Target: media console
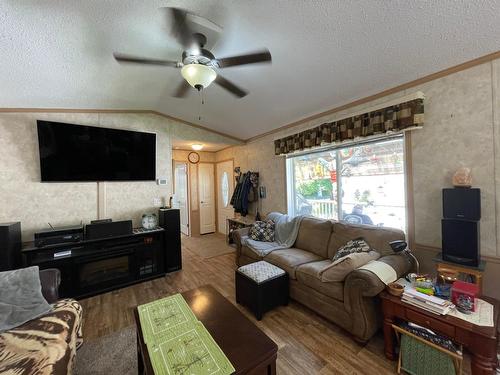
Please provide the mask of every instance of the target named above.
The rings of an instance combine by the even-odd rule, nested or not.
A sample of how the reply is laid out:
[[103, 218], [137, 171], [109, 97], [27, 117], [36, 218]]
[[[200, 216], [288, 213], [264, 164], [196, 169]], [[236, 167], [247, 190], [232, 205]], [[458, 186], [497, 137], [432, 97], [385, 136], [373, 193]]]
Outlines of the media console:
[[31, 243], [24, 244], [22, 251], [25, 265], [30, 266], [38, 265], [40, 269], [55, 268], [61, 270], [61, 280], [60, 293], [62, 297], [83, 298], [165, 275], [167, 268], [167, 262], [165, 230], [161, 227], [152, 231], [138, 232], [128, 235], [117, 236], [103, 239], [85, 240], [79, 242], [38, 247]]

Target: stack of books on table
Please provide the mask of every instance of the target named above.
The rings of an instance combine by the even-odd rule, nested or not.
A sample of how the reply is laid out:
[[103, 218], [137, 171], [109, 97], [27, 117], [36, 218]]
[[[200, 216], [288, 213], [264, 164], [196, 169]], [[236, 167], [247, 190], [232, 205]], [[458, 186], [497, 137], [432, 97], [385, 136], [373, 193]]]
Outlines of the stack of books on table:
[[440, 315], [446, 315], [454, 306], [450, 301], [446, 300], [433, 296], [422, 293], [407, 285], [402, 296], [402, 301], [407, 303], [418, 307], [435, 314]]

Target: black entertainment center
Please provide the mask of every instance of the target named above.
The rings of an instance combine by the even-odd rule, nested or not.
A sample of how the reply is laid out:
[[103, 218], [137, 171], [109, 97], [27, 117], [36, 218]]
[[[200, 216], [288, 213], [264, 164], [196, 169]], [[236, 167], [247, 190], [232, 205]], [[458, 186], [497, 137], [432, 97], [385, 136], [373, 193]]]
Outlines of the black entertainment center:
[[[160, 227], [152, 230], [136, 229], [132, 232], [125, 234], [106, 236], [106, 228], [113, 230], [112, 222], [100, 224], [101, 238], [90, 238], [86, 235], [83, 240], [37, 246], [32, 242], [24, 243], [21, 250], [24, 266], [38, 266], [42, 269], [51, 268], [58, 268], [61, 272], [61, 283], [60, 292], [62, 297], [83, 298], [151, 279], [163, 276], [168, 272], [182, 269], [182, 263], [179, 222], [180, 218], [179, 209], [159, 209]], [[95, 231], [95, 224], [87, 225]], [[56, 229], [55, 233], [60, 234]]]
[[82, 298], [97, 294], [145, 280], [165, 275], [164, 228], [153, 231], [94, 240], [85, 240], [75, 243], [50, 245], [43, 247], [35, 247], [31, 243], [24, 246], [22, 252], [26, 266], [38, 265], [41, 269], [48, 268], [58, 268], [61, 272], [61, 283], [60, 292], [62, 297]]

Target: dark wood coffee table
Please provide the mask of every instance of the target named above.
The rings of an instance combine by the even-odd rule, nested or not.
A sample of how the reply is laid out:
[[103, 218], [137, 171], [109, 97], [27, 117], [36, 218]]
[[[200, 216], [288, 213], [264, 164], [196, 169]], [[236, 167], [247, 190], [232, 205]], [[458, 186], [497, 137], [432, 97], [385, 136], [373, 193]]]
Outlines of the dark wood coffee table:
[[392, 360], [396, 359], [394, 351], [394, 333], [392, 328], [392, 324], [399, 320], [409, 321], [425, 327], [437, 332], [463, 345], [470, 353], [472, 358], [471, 363], [472, 375], [491, 375], [496, 374], [497, 357], [498, 323], [500, 307], [500, 302], [494, 299], [482, 296], [481, 298], [494, 305], [494, 327], [484, 327], [475, 325], [458, 318], [448, 315], [436, 315], [426, 311], [418, 307], [402, 302], [401, 298], [393, 296], [384, 291], [380, 294], [384, 317], [384, 321], [383, 325], [385, 345], [385, 353], [386, 357]]
[[[204, 325], [228, 358], [236, 370], [234, 374], [257, 374], [276, 375], [277, 345], [252, 322], [247, 318], [232, 304], [210, 285], [206, 285], [196, 289], [181, 293], [184, 298], [196, 316]], [[139, 374], [154, 374], [146, 346], [144, 342], [137, 309], [135, 307], [134, 312], [137, 330], [137, 341]]]

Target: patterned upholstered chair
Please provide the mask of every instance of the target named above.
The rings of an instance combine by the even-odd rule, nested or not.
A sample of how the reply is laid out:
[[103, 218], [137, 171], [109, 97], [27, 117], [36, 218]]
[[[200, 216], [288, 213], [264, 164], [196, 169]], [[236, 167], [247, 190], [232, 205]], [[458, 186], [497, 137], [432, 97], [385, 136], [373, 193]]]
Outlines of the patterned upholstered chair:
[[10, 330], [0, 333], [0, 373], [39, 374], [43, 375], [47, 374], [71, 374], [74, 365], [76, 350], [83, 343], [82, 336], [82, 308], [77, 301], [70, 299], [59, 299], [58, 290], [60, 282], [60, 272], [56, 268], [39, 271], [43, 297], [53, 306], [50, 312]]

